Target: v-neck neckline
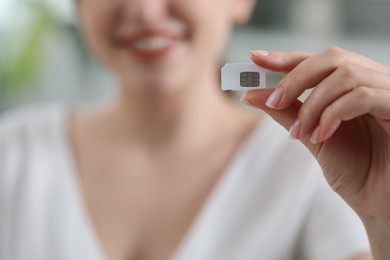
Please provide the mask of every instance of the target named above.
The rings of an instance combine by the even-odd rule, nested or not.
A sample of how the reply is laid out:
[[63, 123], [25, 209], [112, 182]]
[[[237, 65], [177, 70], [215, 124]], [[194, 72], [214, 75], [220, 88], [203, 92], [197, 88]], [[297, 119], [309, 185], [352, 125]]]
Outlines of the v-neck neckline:
[[81, 221], [85, 225], [87, 234], [86, 235], [89, 239], [89, 244], [92, 245], [93, 255], [97, 255], [99, 260], [103, 260], [107, 259], [102, 245], [96, 229], [93, 224], [92, 219], [88, 210], [86, 199], [82, 187], [80, 177], [78, 174], [76, 159], [71, 139], [70, 126], [71, 119], [74, 112], [71, 108], [62, 108], [59, 112], [58, 133], [59, 143], [62, 147], [59, 149], [62, 153], [65, 169], [64, 167], [64, 172], [69, 178], [70, 190], [75, 192], [69, 196], [74, 198], [73, 204], [77, 211]]
[[[88, 210], [86, 198], [82, 188], [80, 177], [78, 173], [74, 149], [71, 139], [70, 128], [70, 124], [72, 116], [75, 111], [70, 108], [63, 108], [59, 113], [58, 133], [59, 143], [61, 145], [60, 150], [63, 154], [65, 168], [64, 173], [68, 175], [70, 179], [71, 190], [75, 192], [72, 197], [75, 199], [74, 206], [76, 207], [82, 222], [86, 227], [87, 236], [90, 240], [92, 246], [91, 250], [95, 250], [94, 255], [98, 255], [100, 260], [108, 259], [101, 240], [93, 223], [91, 214]], [[212, 209], [218, 205], [219, 199], [227, 188], [240, 173], [237, 169], [237, 164], [243, 160], [247, 150], [254, 149], [252, 143], [263, 129], [264, 117], [251, 130], [235, 150], [230, 160], [208, 196], [180, 241], [168, 259], [179, 260], [181, 254], [191, 247], [195, 233], [208, 219], [208, 215], [212, 214]]]
[[198, 238], [202, 236], [206, 231], [208, 235], [210, 231], [208, 228], [210, 221], [216, 213], [227, 204], [223, 203], [226, 194], [230, 192], [236, 185], [244, 173], [245, 163], [242, 163], [250, 159], [247, 154], [251, 154], [252, 150], [256, 149], [255, 142], [260, 136], [264, 130], [263, 124], [267, 119], [263, 117], [245, 138], [236, 149], [228, 164], [226, 165], [225, 169], [198, 213], [196, 218], [192, 223], [187, 232], [178, 246], [171, 256], [172, 260], [185, 260], [189, 251], [191, 255], [195, 250], [192, 249], [199, 243]]

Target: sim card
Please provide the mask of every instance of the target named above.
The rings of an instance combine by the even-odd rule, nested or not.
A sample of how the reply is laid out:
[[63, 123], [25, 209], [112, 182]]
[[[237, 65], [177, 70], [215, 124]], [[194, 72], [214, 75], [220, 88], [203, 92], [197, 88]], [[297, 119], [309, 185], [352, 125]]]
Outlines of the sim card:
[[221, 71], [221, 89], [225, 91], [228, 90], [232, 90], [245, 91], [250, 89], [265, 88], [266, 86], [266, 70], [254, 64], [248, 63], [249, 64], [235, 63], [229, 63], [224, 65]]

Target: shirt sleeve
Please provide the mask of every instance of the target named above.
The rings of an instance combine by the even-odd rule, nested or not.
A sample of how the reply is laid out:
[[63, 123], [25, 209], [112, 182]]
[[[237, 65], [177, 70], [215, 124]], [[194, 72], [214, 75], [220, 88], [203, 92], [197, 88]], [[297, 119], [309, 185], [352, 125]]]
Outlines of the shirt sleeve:
[[303, 230], [302, 239], [302, 249], [303, 259], [312, 260], [346, 260], [366, 252], [370, 251], [369, 243], [365, 229], [360, 219], [357, 215], [339, 195], [333, 191], [326, 181], [317, 165], [311, 173], [319, 176], [318, 187], [312, 201], [310, 212], [308, 214], [306, 223]]

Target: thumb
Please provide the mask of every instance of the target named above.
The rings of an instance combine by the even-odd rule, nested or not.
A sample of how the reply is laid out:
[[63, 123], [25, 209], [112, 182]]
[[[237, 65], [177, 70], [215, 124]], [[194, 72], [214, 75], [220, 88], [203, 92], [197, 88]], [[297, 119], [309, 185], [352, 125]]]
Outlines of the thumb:
[[249, 106], [257, 108], [262, 110], [270, 116], [287, 130], [289, 130], [293, 124], [297, 117], [299, 109], [302, 103], [298, 100], [288, 107], [284, 109], [280, 110], [275, 110], [268, 107], [265, 104], [268, 98], [272, 93], [274, 89], [268, 88], [267, 89], [263, 89], [249, 90], [242, 96], [241, 101]]
[[[275, 110], [268, 107], [265, 104], [268, 98], [275, 89], [267, 88], [265, 89], [248, 90], [242, 97], [241, 101], [249, 106], [263, 110], [266, 113], [282, 126], [289, 132], [291, 128], [296, 121], [299, 110], [302, 105], [301, 101], [297, 100], [288, 107], [284, 109], [280, 110]], [[312, 152], [316, 151], [318, 145], [315, 145], [310, 142], [309, 137], [305, 137], [299, 140]]]

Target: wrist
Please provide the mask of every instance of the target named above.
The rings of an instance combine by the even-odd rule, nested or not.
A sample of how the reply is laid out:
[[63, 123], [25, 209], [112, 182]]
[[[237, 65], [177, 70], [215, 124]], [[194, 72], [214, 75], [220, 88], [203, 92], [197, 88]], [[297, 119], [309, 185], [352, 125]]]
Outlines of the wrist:
[[370, 243], [373, 256], [375, 260], [386, 260], [390, 259], [390, 220], [385, 219], [374, 216], [365, 216], [361, 217], [367, 233]]

